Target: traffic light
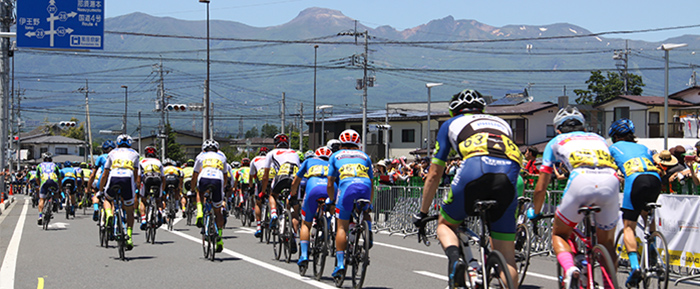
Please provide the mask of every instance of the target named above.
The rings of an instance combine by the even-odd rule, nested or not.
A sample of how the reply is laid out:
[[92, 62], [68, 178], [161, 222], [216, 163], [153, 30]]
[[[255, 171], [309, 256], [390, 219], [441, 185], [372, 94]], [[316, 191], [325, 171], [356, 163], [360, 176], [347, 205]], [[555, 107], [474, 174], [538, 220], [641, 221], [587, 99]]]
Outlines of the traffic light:
[[76, 122], [70, 121], [63, 121], [59, 123], [59, 126], [63, 128], [64, 127], [68, 128], [69, 127], [74, 127], [76, 126]]
[[187, 109], [187, 105], [185, 104], [170, 104], [166, 107], [168, 111], [186, 111]]

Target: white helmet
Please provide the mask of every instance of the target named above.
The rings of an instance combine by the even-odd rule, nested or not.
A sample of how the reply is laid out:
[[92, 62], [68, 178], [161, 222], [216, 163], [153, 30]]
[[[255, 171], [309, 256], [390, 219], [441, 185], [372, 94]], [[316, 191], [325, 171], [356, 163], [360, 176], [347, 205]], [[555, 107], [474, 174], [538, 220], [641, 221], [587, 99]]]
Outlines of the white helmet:
[[585, 123], [585, 119], [583, 115], [576, 107], [566, 106], [568, 107], [560, 109], [554, 118], [554, 125], [555, 129], [559, 129], [562, 124], [568, 120], [578, 120], [583, 126]]
[[116, 145], [119, 147], [128, 146], [126, 147], [131, 147], [133, 141], [131, 137], [127, 134], [120, 134], [116, 139]]
[[219, 143], [216, 141], [212, 139], [208, 139], [206, 140], [205, 140], [202, 146], [202, 150], [204, 151], [211, 150], [218, 151], [219, 149]]
[[351, 144], [359, 146], [361, 144], [360, 137], [359, 133], [356, 131], [351, 129], [347, 129], [340, 133], [339, 137], [339, 141], [343, 144]]

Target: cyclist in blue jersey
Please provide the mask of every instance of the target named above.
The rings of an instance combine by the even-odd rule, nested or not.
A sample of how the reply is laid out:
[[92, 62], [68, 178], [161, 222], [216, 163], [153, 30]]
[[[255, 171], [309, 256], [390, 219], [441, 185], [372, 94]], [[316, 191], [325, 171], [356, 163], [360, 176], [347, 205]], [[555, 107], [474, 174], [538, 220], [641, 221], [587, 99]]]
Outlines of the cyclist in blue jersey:
[[[38, 204], [39, 214], [38, 225], [42, 225], [43, 221], [43, 210], [49, 188], [51, 187], [55, 188], [57, 192], [61, 190], [60, 183], [61, 185], [61, 175], [60, 170], [56, 164], [52, 162], [52, 155], [49, 151], [42, 154], [43, 162], [38, 165], [36, 171], [36, 176], [39, 181], [40, 185], [39, 195], [40, 199]], [[53, 200], [47, 200], [50, 202]]]
[[466, 217], [477, 215], [473, 208], [476, 200], [494, 200], [498, 203], [488, 211], [490, 218], [490, 232], [493, 248], [503, 254], [507, 262], [512, 280], [518, 280], [515, 265], [514, 245], [516, 224], [515, 213], [517, 202], [516, 184], [522, 162], [522, 155], [517, 145], [512, 141], [513, 133], [507, 122], [500, 118], [482, 113], [487, 103], [478, 91], [467, 89], [452, 96], [449, 105], [450, 119], [441, 125], [437, 135], [435, 152], [425, 180], [420, 211], [414, 215], [414, 223], [418, 228], [425, 227], [423, 220], [427, 214], [442, 178], [450, 151], [454, 149], [462, 159], [461, 165], [455, 174], [449, 193], [444, 196], [444, 204], [440, 209], [440, 215], [438, 220], [437, 235], [448, 259], [448, 278], [449, 288], [458, 288], [466, 286], [465, 273], [468, 263], [474, 267], [478, 264], [469, 250], [465, 250], [465, 261], [460, 257], [459, 240], [455, 232]]
[[89, 179], [87, 185], [92, 187], [92, 188], [95, 193], [92, 199], [94, 212], [93, 213], [93, 220], [98, 222], [99, 206], [99, 198], [100, 196], [98, 190], [104, 168], [109, 152], [116, 148], [116, 144], [111, 140], [107, 140], [101, 145], [103, 154], [97, 157], [96, 161]]
[[[327, 193], [331, 201], [335, 201], [336, 207], [337, 233], [336, 231], [336, 252], [337, 264], [332, 275], [334, 277], [345, 275], [344, 258], [344, 252], [347, 246], [347, 234], [350, 219], [354, 204], [357, 199], [363, 199], [372, 200], [374, 193], [374, 189], [372, 185], [373, 171], [371, 159], [367, 154], [360, 150], [360, 135], [355, 131], [350, 128], [340, 133], [339, 139], [341, 143], [340, 150], [330, 157], [328, 174]], [[370, 247], [372, 243], [371, 222], [370, 216], [365, 216], [369, 225], [368, 230], [370, 233]], [[335, 185], [336, 179], [339, 180], [337, 194]]]
[[[77, 180], [78, 176], [76, 176], [75, 170], [72, 166], [72, 162], [66, 161], [62, 170], [61, 168], [61, 173], [63, 176], [61, 184], [63, 188], [68, 184], [70, 184], [72, 188], [70, 192], [69, 191], [69, 196], [64, 196], [67, 198], [69, 197], [71, 201], [71, 207], [65, 209], [70, 211], [70, 214], [74, 216], [75, 208], [76, 194], [78, 187], [78, 182]], [[79, 177], [82, 178], [82, 176]]]
[[[628, 288], [637, 286], [641, 279], [641, 273], [635, 233], [638, 217], [642, 214], [645, 221], [648, 213], [643, 211], [646, 204], [657, 200], [661, 189], [661, 180], [659, 174], [659, 170], [653, 162], [653, 155], [650, 149], [643, 145], [635, 142], [635, 127], [631, 120], [624, 118], [612, 123], [608, 133], [614, 143], [609, 148], [611, 154], [624, 177], [624, 195], [621, 209], [624, 226], [624, 239], [632, 269], [625, 284]], [[651, 227], [649, 232], [653, 232], [655, 228]]]
[[299, 267], [308, 266], [308, 250], [310, 238], [310, 231], [315, 214], [318, 208], [318, 204], [317, 200], [322, 199], [328, 200], [327, 188], [328, 182], [328, 160], [332, 153], [330, 149], [326, 147], [320, 147], [315, 152], [313, 157], [306, 157], [295, 177], [292, 184], [291, 191], [292, 196], [295, 196], [304, 178], [307, 179], [305, 193], [301, 210], [303, 225], [300, 230], [300, 239], [301, 255], [298, 261]]

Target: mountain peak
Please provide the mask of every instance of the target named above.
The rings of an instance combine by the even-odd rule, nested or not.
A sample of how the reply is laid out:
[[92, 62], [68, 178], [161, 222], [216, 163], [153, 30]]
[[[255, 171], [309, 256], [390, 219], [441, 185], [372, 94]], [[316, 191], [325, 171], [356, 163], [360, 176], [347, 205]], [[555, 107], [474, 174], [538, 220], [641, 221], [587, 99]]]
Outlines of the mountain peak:
[[320, 18], [323, 17], [331, 17], [348, 18], [340, 11], [326, 8], [316, 7], [311, 7], [301, 11], [297, 17], [293, 20], [310, 17]]
[[326, 8], [312, 7], [301, 11], [297, 17], [282, 26], [287, 26], [289, 25], [294, 26], [323, 27], [327, 28], [332, 27], [335, 29], [347, 29], [351, 27], [350, 23], [353, 23], [354, 20], [344, 15], [340, 11]]

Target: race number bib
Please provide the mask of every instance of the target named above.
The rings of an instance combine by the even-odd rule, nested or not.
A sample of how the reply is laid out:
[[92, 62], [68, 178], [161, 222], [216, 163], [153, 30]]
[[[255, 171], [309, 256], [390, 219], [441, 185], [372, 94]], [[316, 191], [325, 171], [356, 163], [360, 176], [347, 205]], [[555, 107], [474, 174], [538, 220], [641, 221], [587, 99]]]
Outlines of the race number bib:
[[369, 178], [368, 172], [369, 168], [361, 164], [346, 164], [339, 168], [338, 173], [339, 171], [339, 176], [340, 180], [350, 177]]
[[133, 162], [129, 160], [118, 159], [114, 159], [116, 160], [113, 160], [110, 168], [111, 170], [120, 169], [134, 170]]
[[484, 155], [488, 155], [488, 133], [478, 133], [471, 136], [459, 144], [458, 148], [462, 156], [466, 159], [471, 157]]
[[218, 159], [212, 159], [205, 159], [202, 164], [202, 167], [205, 168], [212, 168], [223, 171], [224, 169], [224, 165], [222, 161]]
[[285, 163], [281, 165], [279, 170], [277, 174], [280, 175], [289, 175], [296, 174], [297, 170], [298, 172], [298, 167], [290, 163]]
[[328, 175], [328, 166], [319, 165], [315, 165], [308, 169], [308, 170], [305, 176], [306, 178], [315, 177], [323, 177]]
[[635, 173], [642, 172], [659, 172], [659, 169], [647, 158], [637, 157], [639, 158], [634, 158], [627, 161], [623, 164], [624, 169], [626, 177], [628, 177]]
[[145, 167], [144, 168], [144, 174], [151, 174], [155, 173], [156, 174], [160, 174], [160, 167], [156, 165], [152, 164], [150, 164]]
[[609, 167], [615, 169], [618, 167], [615, 165], [613, 157], [608, 152], [603, 150], [585, 149], [581, 149], [571, 153], [569, 156], [569, 162], [573, 168], [584, 167]]

